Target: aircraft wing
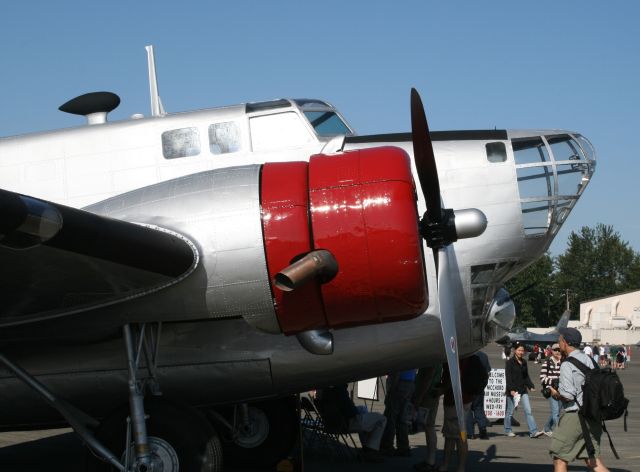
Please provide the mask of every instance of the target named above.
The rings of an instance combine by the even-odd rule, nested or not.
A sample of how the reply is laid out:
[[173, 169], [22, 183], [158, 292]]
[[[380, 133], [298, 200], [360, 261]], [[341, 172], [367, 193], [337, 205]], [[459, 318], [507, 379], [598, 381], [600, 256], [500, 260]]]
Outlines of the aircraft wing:
[[196, 267], [199, 256], [194, 245], [182, 235], [160, 228], [125, 222], [0, 189], [0, 291], [2, 302], [0, 306], [0, 327], [27, 323], [76, 313], [129, 300], [162, 289], [187, 277]]

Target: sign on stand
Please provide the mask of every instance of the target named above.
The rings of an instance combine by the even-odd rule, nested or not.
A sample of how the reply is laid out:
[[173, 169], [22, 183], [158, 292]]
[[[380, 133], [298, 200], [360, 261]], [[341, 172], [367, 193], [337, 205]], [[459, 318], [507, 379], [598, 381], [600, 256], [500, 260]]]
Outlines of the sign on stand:
[[484, 408], [487, 419], [492, 420], [501, 419], [505, 417], [506, 401], [505, 390], [506, 392], [506, 384], [505, 369], [492, 369], [490, 373], [489, 380], [484, 393]]
[[379, 397], [378, 390], [378, 377], [368, 379], [357, 382], [357, 394], [358, 398], [367, 400], [378, 401]]

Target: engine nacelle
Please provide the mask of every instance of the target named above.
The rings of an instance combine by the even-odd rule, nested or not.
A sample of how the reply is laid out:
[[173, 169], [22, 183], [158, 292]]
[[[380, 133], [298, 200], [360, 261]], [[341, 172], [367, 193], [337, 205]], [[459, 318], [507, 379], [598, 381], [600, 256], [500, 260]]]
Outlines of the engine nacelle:
[[[209, 318], [213, 319], [241, 317], [252, 326], [264, 332], [292, 334], [407, 319], [424, 313], [428, 300], [421, 240], [419, 235], [415, 188], [408, 155], [397, 147], [382, 147], [330, 155], [315, 155], [307, 162], [280, 162], [224, 168], [188, 175], [129, 192], [91, 206], [87, 210], [100, 215], [168, 230], [185, 238], [197, 253], [194, 270], [180, 282], [143, 302], [126, 308], [131, 319], [145, 319], [152, 311], [154, 321], [173, 321]], [[309, 264], [320, 268], [317, 276], [304, 276], [308, 282], [292, 291], [283, 291], [273, 282], [278, 273], [306, 255], [312, 255]], [[321, 349], [326, 336], [320, 332], [308, 334], [305, 340]]]
[[[340, 155], [313, 155], [309, 162], [268, 163], [263, 166], [261, 181], [262, 220], [267, 262], [278, 323], [283, 333], [290, 334], [321, 328], [337, 328], [408, 319], [424, 312], [428, 301], [421, 242], [419, 235], [415, 188], [407, 154], [399, 148], [387, 147], [346, 152]], [[338, 273], [326, 284], [319, 278], [293, 291], [282, 291], [273, 283], [279, 271], [314, 250], [325, 250], [333, 255], [338, 265]]]

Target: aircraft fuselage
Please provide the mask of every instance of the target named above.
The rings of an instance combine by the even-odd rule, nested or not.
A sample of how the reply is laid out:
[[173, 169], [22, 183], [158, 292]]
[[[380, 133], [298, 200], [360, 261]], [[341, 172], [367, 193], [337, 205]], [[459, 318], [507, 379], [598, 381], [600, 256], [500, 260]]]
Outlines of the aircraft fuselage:
[[[167, 312], [160, 345], [159, 378], [163, 390], [195, 405], [235, 402], [302, 391], [338, 381], [360, 379], [443, 361], [444, 355], [440, 322], [435, 310], [435, 273], [431, 250], [423, 246], [430, 298], [428, 311], [412, 320], [334, 331], [335, 350], [331, 356], [317, 356], [304, 351], [294, 337], [267, 333], [248, 324], [241, 316], [220, 316], [207, 304], [186, 303], [194, 317], [169, 319], [186, 285], [199, 283], [187, 280], [153, 296], [41, 323], [7, 328], [0, 332], [4, 352], [65, 398], [99, 417], [125, 398], [126, 368], [121, 339], [114, 338], [111, 322], [153, 322], [156, 314]], [[115, 218], [127, 218], [124, 210], [145, 196], [145, 189], [175, 179], [178, 184], [196, 174], [240, 166], [255, 166], [267, 162], [308, 161], [311, 154], [337, 152], [335, 134], [354, 134], [331, 105], [316, 100], [277, 101], [85, 126], [78, 128], [0, 139], [0, 188]], [[488, 227], [480, 237], [456, 242], [456, 258], [466, 298], [456, 301], [458, 343], [462, 356], [478, 350], [510, 328], [489, 322], [489, 309], [497, 291], [508, 278], [542, 255], [584, 190], [594, 169], [594, 153], [587, 140], [575, 133], [558, 130], [525, 131], [496, 130], [488, 131], [431, 133], [445, 207], [479, 209], [487, 215]], [[5, 428], [55, 422], [56, 414], [9, 374], [1, 374], [0, 397], [13, 399], [0, 405], [0, 415]], [[412, 156], [410, 137], [405, 135], [347, 136], [344, 151], [386, 145], [398, 146]], [[171, 224], [192, 219], [191, 208], [172, 208], [156, 203], [153, 215], [138, 211], [135, 222]], [[226, 217], [227, 207], [207, 209], [212, 218]], [[204, 287], [210, 286], [205, 266], [198, 275]], [[417, 205], [420, 215], [427, 209], [419, 191]], [[204, 253], [212, 249], [200, 240]], [[190, 226], [176, 225], [189, 233]]]

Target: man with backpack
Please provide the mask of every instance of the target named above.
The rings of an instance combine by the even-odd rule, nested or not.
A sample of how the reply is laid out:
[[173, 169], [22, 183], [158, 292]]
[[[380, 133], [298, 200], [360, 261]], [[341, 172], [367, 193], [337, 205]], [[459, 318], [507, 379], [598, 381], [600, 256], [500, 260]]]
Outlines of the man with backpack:
[[[583, 364], [587, 369], [597, 368], [592, 359], [579, 349], [582, 338], [580, 332], [574, 328], [561, 328], [558, 345], [566, 360], [560, 366], [559, 388], [550, 387], [552, 397], [562, 401], [564, 411], [554, 432], [550, 447], [550, 454], [553, 458], [554, 464], [554, 472], [566, 472], [568, 464], [577, 458], [585, 459], [587, 466], [596, 472], [609, 472], [600, 458], [600, 442], [602, 431], [600, 421], [582, 415], [579, 411], [584, 402], [583, 389], [586, 377], [581, 368], [575, 365], [576, 361]], [[587, 451], [588, 441], [592, 444], [592, 451]], [[585, 434], [591, 438], [585, 440]]]

